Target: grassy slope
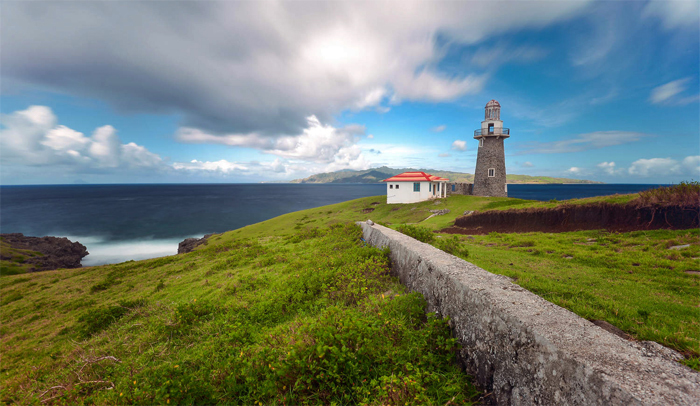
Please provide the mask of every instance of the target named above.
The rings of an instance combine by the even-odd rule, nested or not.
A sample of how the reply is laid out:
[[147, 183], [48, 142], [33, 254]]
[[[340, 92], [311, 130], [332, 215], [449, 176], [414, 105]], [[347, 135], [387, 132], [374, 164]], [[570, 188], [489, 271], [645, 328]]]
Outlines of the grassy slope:
[[10, 275], [27, 273], [26, 272], [32, 267], [28, 264], [24, 262], [28, 257], [43, 256], [41, 253], [34, 251], [14, 248], [0, 238], [0, 255], [4, 258], [11, 258], [9, 259], [0, 259], [0, 275]]
[[[212, 395], [217, 401], [320, 402], [319, 396], [350, 396], [357, 401], [383, 402], [394, 395], [415, 403], [442, 400], [453, 393], [464, 400], [474, 393], [461, 374], [449, 365], [447, 353], [429, 351], [434, 340], [446, 340], [446, 326], [435, 321], [417, 323], [424, 304], [416, 295], [404, 294], [402, 287], [379, 271], [385, 264], [377, 251], [357, 245], [357, 229], [340, 229], [319, 233], [305, 230], [369, 218], [389, 224], [418, 223], [434, 230], [444, 228], [466, 210], [500, 209], [556, 205], [515, 199], [453, 196], [438, 203], [426, 202], [409, 205], [385, 205], [382, 195], [296, 212], [213, 237], [206, 246], [188, 255], [77, 270], [61, 270], [0, 278], [1, 309], [2, 399], [29, 401], [55, 385], [42, 399], [63, 394], [68, 400], [156, 403], [170, 399], [181, 402]], [[468, 260], [492, 272], [513, 277], [518, 284], [589, 319], [604, 319], [640, 339], [652, 339], [696, 357], [700, 352], [699, 278], [683, 271], [698, 269], [699, 246], [699, 230], [653, 231], [620, 234], [595, 231], [556, 234], [536, 233], [458, 237], [469, 252]], [[357, 327], [346, 328], [356, 338], [378, 337], [380, 341], [371, 343], [378, 355], [352, 365], [379, 365], [368, 382], [352, 382], [350, 387], [340, 385], [316, 365], [300, 372], [286, 359], [297, 351], [307, 357], [320, 348], [323, 360], [335, 353], [332, 366], [341, 361], [343, 344], [333, 341], [337, 331], [322, 327], [347, 318]], [[425, 344], [429, 360], [412, 359], [410, 364], [422, 366], [412, 371], [387, 367], [423, 351], [407, 350]], [[81, 319], [84, 314], [119, 316], [117, 321], [101, 330], [103, 320]], [[338, 296], [337, 286], [358, 288], [358, 300], [347, 302], [348, 290]], [[575, 200], [628, 202], [634, 195]], [[311, 382], [290, 384], [282, 378], [290, 375], [309, 377]], [[451, 209], [451, 213], [424, 221], [431, 209]], [[395, 377], [406, 380], [412, 390], [398, 394], [390, 389], [402, 387]], [[667, 246], [690, 242], [691, 248], [679, 251], [666, 250]], [[97, 358], [109, 355], [120, 358], [121, 364]], [[367, 258], [373, 258], [377, 267], [362, 268]], [[353, 269], [375, 269], [367, 275], [353, 273]], [[91, 326], [98, 326], [94, 336], [84, 338]], [[241, 383], [245, 377], [261, 382], [255, 385]], [[118, 391], [100, 390], [114, 382]], [[78, 378], [109, 383], [80, 383]], [[354, 276], [339, 285], [341, 275]], [[378, 330], [362, 331], [365, 325], [375, 326]], [[240, 392], [225, 392], [233, 385]]]
[[58, 270], [0, 278], [1, 309], [0, 348], [3, 357], [0, 372], [0, 398], [1, 402], [78, 404], [82, 403], [197, 404], [216, 402], [232, 404], [379, 403], [444, 404], [454, 397], [454, 404], [465, 404], [477, 394], [462, 371], [453, 362], [455, 341], [451, 338], [446, 322], [424, 314], [424, 301], [418, 294], [406, 294], [402, 285], [388, 275], [388, 260], [382, 252], [361, 243], [359, 227], [339, 225], [319, 231], [298, 223], [288, 223], [289, 228], [271, 231], [272, 219], [264, 236], [253, 238], [250, 231], [227, 233], [191, 254], [75, 270]]
[[[700, 310], [697, 299], [700, 295], [700, 277], [684, 272], [700, 269], [700, 238], [700, 230], [695, 229], [675, 231], [660, 230], [625, 233], [610, 233], [603, 230], [554, 234], [546, 233], [496, 234], [472, 237], [458, 236], [469, 252], [468, 261], [492, 272], [516, 278], [516, 283], [588, 319], [606, 320], [638, 339], [656, 341], [694, 357], [688, 362], [697, 369], [700, 352]], [[569, 200], [564, 202], [543, 202], [504, 198], [491, 198], [455, 195], [436, 203], [432, 201], [403, 205], [386, 205], [384, 196], [370, 197], [284, 215], [270, 221], [248, 226], [219, 238], [227, 239], [234, 235], [262, 237], [271, 229], [282, 233], [298, 222], [311, 226], [370, 219], [392, 226], [405, 223], [414, 223], [432, 230], [438, 230], [453, 224], [454, 219], [468, 210], [504, 210], [512, 208], [554, 207], [560, 204], [582, 204], [598, 202], [625, 203], [637, 198], [637, 193]], [[430, 214], [429, 210], [450, 208], [450, 213], [425, 220]], [[689, 248], [678, 251], [666, 249], [672, 245], [690, 244]], [[371, 213], [362, 213], [367, 208], [375, 208]]]

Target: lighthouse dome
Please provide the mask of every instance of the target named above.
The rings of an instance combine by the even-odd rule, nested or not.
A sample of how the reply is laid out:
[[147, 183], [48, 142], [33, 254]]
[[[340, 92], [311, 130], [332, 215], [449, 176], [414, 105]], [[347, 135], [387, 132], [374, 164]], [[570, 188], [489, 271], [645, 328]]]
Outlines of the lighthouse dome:
[[494, 100], [490, 100], [486, 105], [486, 108], [493, 107], [500, 107], [500, 105], [498, 101]]

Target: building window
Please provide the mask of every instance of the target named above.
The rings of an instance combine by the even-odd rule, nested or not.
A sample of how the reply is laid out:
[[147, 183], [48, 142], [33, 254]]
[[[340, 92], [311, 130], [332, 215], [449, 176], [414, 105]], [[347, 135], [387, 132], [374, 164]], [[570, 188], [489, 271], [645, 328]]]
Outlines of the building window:
[[429, 183], [429, 192], [433, 191], [432, 190], [432, 184]]
[[413, 186], [413, 191], [416, 192], [420, 192], [420, 183], [414, 183]]
[[389, 185], [389, 189], [393, 189], [393, 185]]
[[397, 183], [396, 188], [397, 189], [399, 189], [399, 185]]
[[455, 192], [456, 189], [456, 185], [453, 184], [452, 187], [452, 192]]
[[438, 184], [440, 183], [436, 184], [437, 188], [438, 193], [440, 190], [440, 184]]
[[484, 139], [482, 138], [480, 138], [479, 141], [479, 147], [483, 147], [484, 143]]
[[493, 168], [489, 168], [488, 171], [488, 177], [495, 177], [495, 169]]

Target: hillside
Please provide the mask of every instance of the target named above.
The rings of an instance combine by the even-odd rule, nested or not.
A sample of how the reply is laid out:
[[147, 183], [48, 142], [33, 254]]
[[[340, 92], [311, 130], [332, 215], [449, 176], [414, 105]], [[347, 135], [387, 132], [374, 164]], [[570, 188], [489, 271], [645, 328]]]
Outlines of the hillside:
[[[466, 210], [504, 210], [515, 207], [554, 207], [561, 203], [454, 195], [444, 200], [402, 205], [387, 205], [382, 195], [292, 213], [215, 236], [192, 253], [142, 261], [71, 270], [66, 269], [0, 277], [0, 347], [3, 357], [0, 373], [0, 400], [4, 403], [85, 404], [198, 404], [209, 403], [254, 404], [385, 403], [398, 404], [466, 404], [479, 398], [468, 377], [453, 363], [455, 344], [446, 321], [426, 315], [423, 297], [410, 293], [390, 275], [386, 254], [362, 243], [359, 229], [351, 222], [368, 218], [431, 239], [427, 241], [494, 273], [510, 276], [517, 284], [588, 319], [605, 320], [639, 340], [654, 340], [690, 356], [686, 364], [699, 368], [700, 338], [699, 277], [692, 273], [700, 256], [699, 230], [657, 230], [616, 234], [600, 230], [560, 233], [535, 233], [456, 236], [430, 233], [452, 224]], [[637, 198], [637, 194], [567, 201], [573, 205], [594, 202], [625, 203]], [[435, 209], [450, 209], [449, 213], [427, 219]]]
[[[434, 175], [447, 178], [454, 182], [464, 182], [468, 183], [473, 182], [474, 174], [428, 169], [419, 169], [409, 168], [395, 169], [384, 166], [361, 171], [345, 170], [333, 172], [316, 174], [303, 179], [292, 180], [291, 183], [377, 183], [387, 178], [400, 173], [408, 171], [422, 171]], [[580, 184], [603, 183], [594, 181], [552, 177], [509, 174], [507, 176], [507, 182], [511, 184], [525, 183], [526, 184], [545, 184], [576, 183]]]

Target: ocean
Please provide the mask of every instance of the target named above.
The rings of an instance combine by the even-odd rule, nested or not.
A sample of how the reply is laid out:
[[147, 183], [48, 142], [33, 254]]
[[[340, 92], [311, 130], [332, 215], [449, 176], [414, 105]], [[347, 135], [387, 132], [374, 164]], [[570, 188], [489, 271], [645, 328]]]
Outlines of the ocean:
[[[186, 238], [227, 231], [269, 219], [287, 213], [368, 196], [385, 195], [385, 184], [141, 184], [137, 185], [58, 185], [0, 186], [0, 233], [22, 233], [28, 236], [59, 236], [83, 243], [90, 253], [81, 263], [87, 266], [151, 258], [175, 254], [179, 242]], [[660, 186], [658, 185], [624, 184], [588, 184], [544, 185], [508, 184], [509, 197], [538, 200], [566, 199], [636, 192]]]

